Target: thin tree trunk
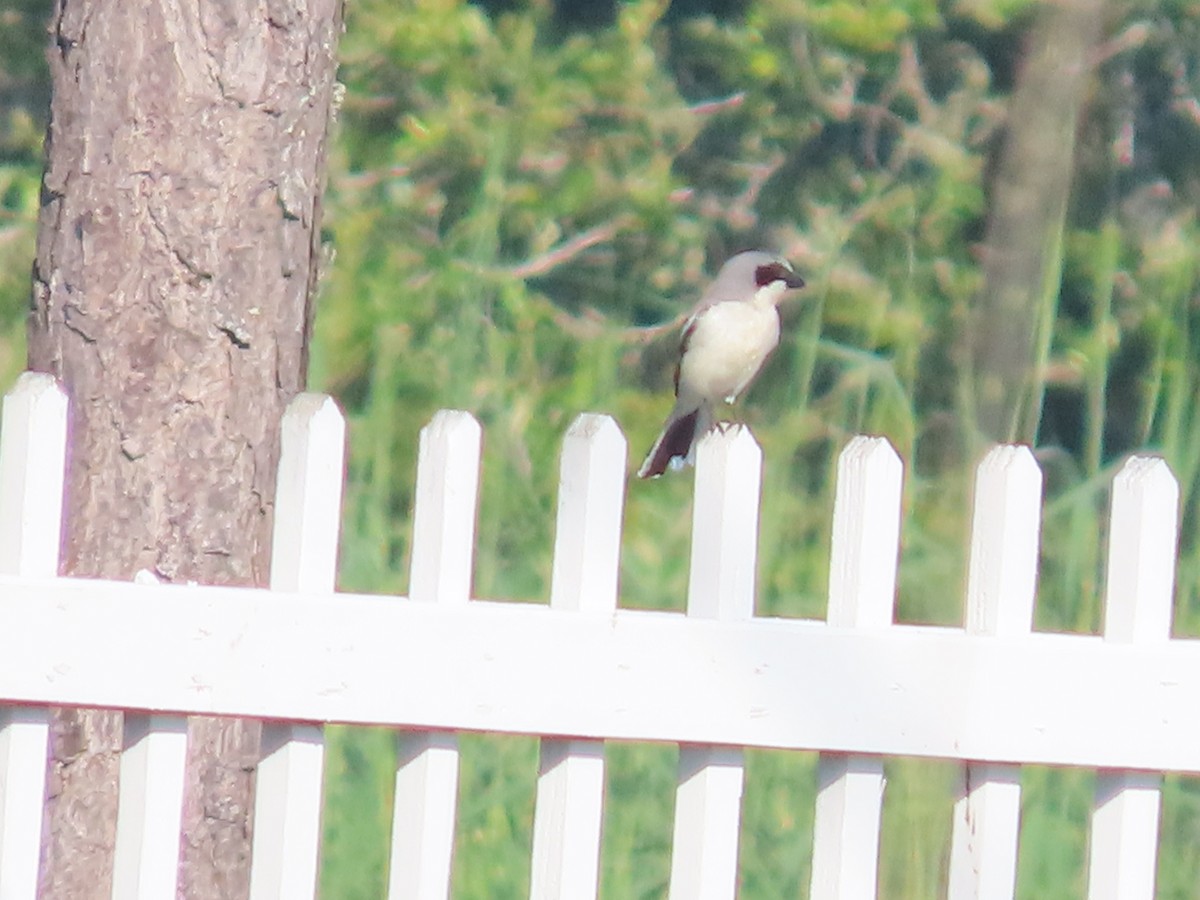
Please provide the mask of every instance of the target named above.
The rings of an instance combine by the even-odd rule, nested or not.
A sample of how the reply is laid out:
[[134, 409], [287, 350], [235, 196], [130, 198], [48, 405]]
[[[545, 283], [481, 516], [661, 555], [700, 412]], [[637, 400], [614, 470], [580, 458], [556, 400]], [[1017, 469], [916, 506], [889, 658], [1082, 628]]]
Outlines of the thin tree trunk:
[[[311, 302], [318, 274], [320, 205], [342, 0], [183, 3], [176, 0], [59, 0], [51, 28], [52, 105], [29, 330], [29, 366], [60, 377], [72, 401], [72, 420], [63, 569], [66, 574], [125, 579], [144, 569], [167, 581], [260, 586], [267, 581], [279, 418], [286, 403], [304, 385]], [[66, 900], [110, 896], [120, 716], [106, 711], [58, 711], [53, 738], [41, 896]], [[207, 719], [191, 723], [179, 894], [193, 900], [246, 897], [253, 773], [259, 743], [255, 723]], [[154, 622], [146, 622], [145, 640], [154, 641]]]
[[1102, 36], [1106, 0], [1051, 0], [1043, 6], [1031, 37], [1013, 98], [993, 193], [992, 208], [984, 243], [984, 287], [978, 299], [972, 323], [973, 391], [976, 428], [987, 441], [1033, 441], [1040, 417], [1043, 371], [1057, 305], [1063, 251], [1061, 245], [1073, 170], [1077, 121], [1091, 80], [1095, 50]]

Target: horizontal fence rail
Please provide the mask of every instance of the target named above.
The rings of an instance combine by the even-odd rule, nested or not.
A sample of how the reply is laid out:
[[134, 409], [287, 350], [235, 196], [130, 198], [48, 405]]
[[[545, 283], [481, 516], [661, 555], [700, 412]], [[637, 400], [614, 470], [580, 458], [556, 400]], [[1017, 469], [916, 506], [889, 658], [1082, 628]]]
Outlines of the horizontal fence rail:
[[902, 462], [883, 438], [855, 438], [841, 455], [834, 513], [828, 621], [767, 618], [753, 615], [762, 453], [746, 429], [713, 432], [698, 448], [689, 591], [685, 614], [618, 609], [618, 572], [627, 460], [625, 440], [612, 418], [584, 414], [569, 429], [564, 445], [549, 605], [473, 600], [470, 592], [480, 468], [481, 428], [467, 412], [440, 412], [420, 435], [409, 598], [333, 593], [346, 427], [332, 400], [314, 394], [297, 397], [284, 420], [270, 591], [56, 578], [67, 410], [62, 394], [49, 377], [26, 374], [6, 399], [0, 441], [0, 863], [0, 900], [35, 897], [49, 705], [109, 707], [126, 711], [113, 897], [174, 897], [187, 714], [236, 715], [267, 719], [257, 783], [251, 895], [256, 900], [315, 896], [325, 722], [389, 725], [399, 741], [388, 897], [445, 897], [449, 893], [460, 730], [541, 736], [530, 874], [532, 898], [596, 896], [607, 739], [681, 744], [669, 893], [674, 898], [735, 896], [744, 747], [819, 751], [811, 891], [813, 898], [875, 897], [885, 756], [934, 757], [962, 763], [947, 881], [951, 898], [1012, 897], [1015, 890], [1022, 764], [1055, 764], [1099, 769], [1092, 825], [1088, 897], [1153, 897], [1162, 772], [1200, 773], [1200, 641], [1170, 639], [1179, 488], [1164, 462], [1146, 456], [1129, 459], [1113, 484], [1104, 633], [1099, 636], [1033, 633], [1042, 488], [1040, 471], [1027, 447], [997, 447], [978, 467], [963, 628], [917, 627], [893, 622], [901, 520]]
[[[0, 633], [0, 682], [6, 702], [91, 706], [323, 722], [366, 723], [595, 738], [732, 744], [756, 747], [1200, 772], [1200, 641], [1176, 640], [1159, 647], [1110, 646], [1096, 637], [1037, 634], [1022, 641], [975, 637], [956, 630], [911, 626], [872, 630], [842, 629], [805, 621], [770, 619], [726, 624], [649, 611], [567, 615], [537, 606], [476, 601], [459, 610], [362, 595], [280, 597], [264, 591], [154, 586], [2, 577], [0, 619], [21, 622], [21, 632]], [[117, 632], [113, 622], [154, 619], [156, 641]], [[132, 653], [153, 677], [133, 683], [120, 673]]]

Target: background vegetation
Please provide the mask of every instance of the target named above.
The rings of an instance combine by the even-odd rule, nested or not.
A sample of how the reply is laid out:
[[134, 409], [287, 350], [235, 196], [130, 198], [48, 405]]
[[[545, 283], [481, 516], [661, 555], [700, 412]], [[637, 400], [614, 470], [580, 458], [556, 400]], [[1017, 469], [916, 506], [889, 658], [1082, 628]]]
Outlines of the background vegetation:
[[[1182, 482], [1183, 526], [1175, 632], [1198, 634], [1197, 494], [1200, 460], [1197, 194], [1200, 190], [1200, 7], [1192, 0], [1036, 3], [1031, 0], [635, 0], [631, 2], [359, 0], [348, 5], [340, 111], [325, 225], [332, 253], [318, 312], [311, 385], [336, 394], [351, 419], [351, 457], [343, 543], [344, 589], [404, 592], [418, 430], [439, 406], [471, 409], [486, 426], [476, 595], [543, 603], [548, 595], [558, 438], [579, 411], [609, 411], [624, 425], [635, 465], [668, 410], [675, 320], [727, 254], [757, 245], [791, 257], [811, 285], [785, 313], [785, 338], [743, 410], [766, 452], [758, 606], [765, 615], [823, 616], [834, 460], [850, 434], [886, 434], [908, 463], [898, 619], [959, 623], [971, 469], [991, 439], [1032, 442], [1048, 476], [1037, 628], [1099, 630], [1107, 481], [1131, 449], [1162, 452]], [[20, 370], [46, 105], [45, 0], [0, 3], [0, 372], [6, 383]], [[465, 737], [454, 895], [499, 899], [526, 895], [537, 746], [526, 738]], [[383, 895], [394, 744], [386, 730], [332, 730], [322, 895], [349, 900]], [[675, 751], [661, 746], [611, 745], [601, 892], [610, 898], [661, 897], [667, 878]], [[815, 758], [808, 754], [749, 754], [741, 896], [802, 896], [807, 889]], [[880, 896], [925, 899], [943, 890], [954, 766], [900, 759], [889, 764]], [[1027, 898], [1082, 896], [1091, 774], [1035, 768], [1026, 772], [1018, 893]], [[682, 608], [686, 592], [690, 478], [629, 484], [621, 596], [625, 606]], [[1194, 897], [1200, 868], [1200, 791], [1194, 780], [1167, 779], [1159, 896]]]

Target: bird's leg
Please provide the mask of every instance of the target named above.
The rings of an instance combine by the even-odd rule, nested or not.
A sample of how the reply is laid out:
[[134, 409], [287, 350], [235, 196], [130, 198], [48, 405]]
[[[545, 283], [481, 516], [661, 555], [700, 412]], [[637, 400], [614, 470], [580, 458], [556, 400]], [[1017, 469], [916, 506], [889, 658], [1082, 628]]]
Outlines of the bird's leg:
[[720, 433], [724, 434], [733, 429], [739, 429], [745, 427], [744, 419], [737, 406], [734, 398], [726, 398], [725, 405], [728, 410], [731, 414], [731, 418], [723, 420], [717, 420], [714, 425]]

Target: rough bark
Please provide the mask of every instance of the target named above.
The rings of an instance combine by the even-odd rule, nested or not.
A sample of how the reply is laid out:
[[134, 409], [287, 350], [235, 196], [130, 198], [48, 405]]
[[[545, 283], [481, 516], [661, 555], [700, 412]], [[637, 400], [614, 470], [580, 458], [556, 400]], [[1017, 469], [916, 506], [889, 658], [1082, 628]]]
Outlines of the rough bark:
[[[267, 580], [279, 417], [289, 399], [304, 386], [311, 303], [318, 273], [320, 204], [342, 0], [283, 0], [183, 3], [176, 0], [59, 0], [51, 27], [52, 104], [29, 329], [29, 366], [59, 376], [73, 403], [63, 570], [72, 575], [127, 579], [143, 568], [168, 581], [260, 585]], [[41, 896], [73, 900], [109, 896], [120, 719], [116, 713], [64, 710], [58, 712], [53, 737]], [[210, 719], [192, 722], [178, 893], [189, 898], [246, 896], [253, 767], [257, 757], [256, 724]]]
[[1061, 243], [1072, 177], [1077, 123], [1093, 71], [1096, 48], [1102, 36], [1107, 0], [1056, 0], [1042, 7], [1012, 100], [1005, 140], [993, 189], [992, 209], [984, 242], [984, 285], [973, 316], [974, 399], [977, 429], [986, 440], [1033, 442], [1041, 412], [1042, 366], [1054, 319], [1062, 262]]

